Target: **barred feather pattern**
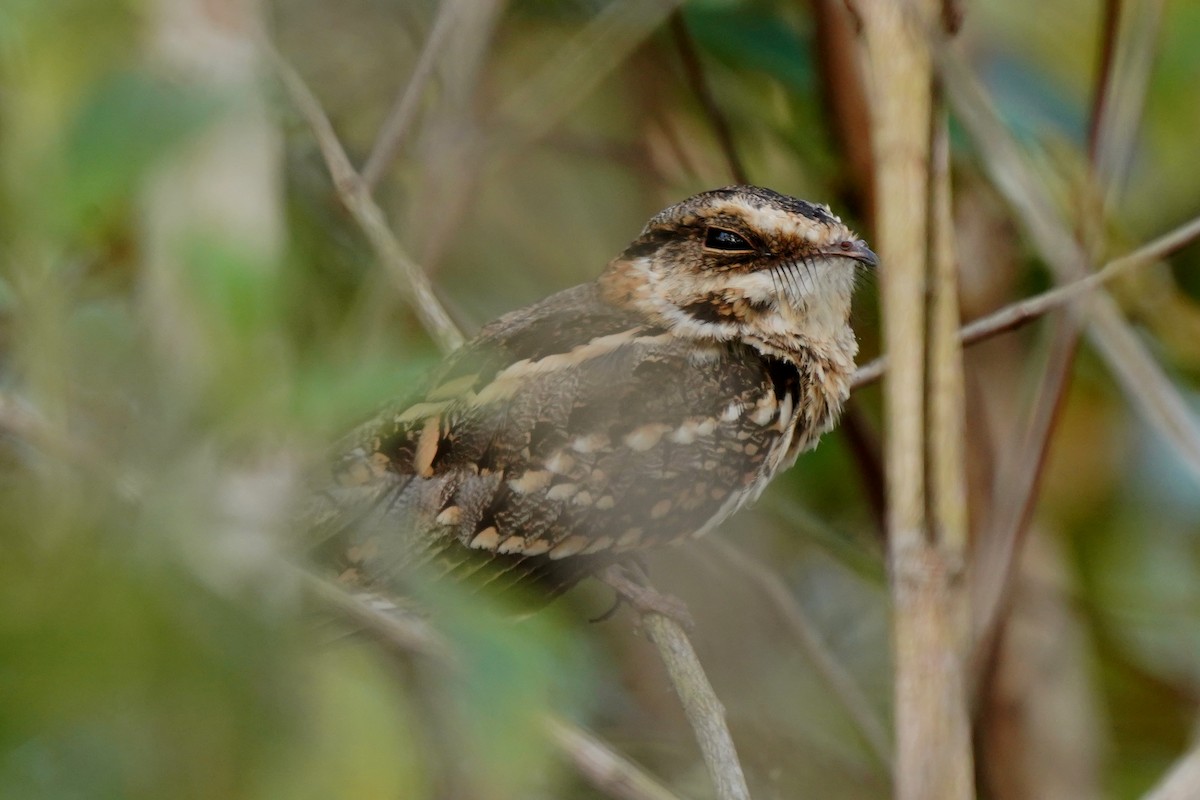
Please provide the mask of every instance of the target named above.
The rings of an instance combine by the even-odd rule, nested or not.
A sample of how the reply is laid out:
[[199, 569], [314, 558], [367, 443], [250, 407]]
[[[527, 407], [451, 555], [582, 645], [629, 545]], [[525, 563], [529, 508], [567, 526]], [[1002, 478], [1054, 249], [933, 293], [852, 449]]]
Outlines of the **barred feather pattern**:
[[[708, 531], [761, 492], [772, 477], [834, 425], [847, 394], [857, 345], [846, 320], [854, 269], [839, 263], [823, 273], [811, 235], [799, 238], [810, 248], [746, 267], [672, 250], [680, 236], [711, 221], [702, 202], [695, 223], [660, 215], [598, 281], [569, 289], [495, 321], [446, 361], [406, 401], [386, 410], [342, 442], [329, 484], [314, 496], [306, 517], [345, 582], [386, 587], [411, 568], [498, 587], [537, 582], [550, 597], [603, 566], [646, 547], [682, 542]], [[765, 196], [761, 217], [781, 204], [769, 190], [733, 186], [731, 203], [714, 202], [724, 226]], [[698, 275], [691, 296], [670, 296], [679, 274], [654, 275], [664, 249]], [[857, 240], [817, 206], [812, 219], [834, 241]], [[833, 289], [847, 296], [828, 324], [823, 313], [805, 311]], [[842, 261], [875, 259], [865, 246]], [[713, 282], [713, 264], [727, 267], [725, 279]], [[785, 209], [780, 218], [792, 226], [797, 212]], [[807, 331], [801, 322], [808, 313], [816, 327]], [[679, 206], [696, 212], [696, 197]], [[753, 235], [767, 238], [760, 219]]]

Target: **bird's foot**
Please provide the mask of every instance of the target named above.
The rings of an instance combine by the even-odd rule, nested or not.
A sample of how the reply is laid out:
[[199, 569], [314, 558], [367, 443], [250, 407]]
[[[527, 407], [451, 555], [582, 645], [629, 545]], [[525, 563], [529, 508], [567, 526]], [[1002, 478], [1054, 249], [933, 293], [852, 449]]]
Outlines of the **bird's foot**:
[[598, 577], [617, 592], [617, 601], [614, 606], [594, 621], [599, 621], [611, 617], [621, 603], [627, 603], [640, 614], [657, 613], [669, 618], [689, 631], [694, 629], [695, 623], [687, 607], [682, 600], [672, 595], [661, 593], [647, 584], [644, 571], [633, 566], [621, 564], [613, 564], [602, 571]]

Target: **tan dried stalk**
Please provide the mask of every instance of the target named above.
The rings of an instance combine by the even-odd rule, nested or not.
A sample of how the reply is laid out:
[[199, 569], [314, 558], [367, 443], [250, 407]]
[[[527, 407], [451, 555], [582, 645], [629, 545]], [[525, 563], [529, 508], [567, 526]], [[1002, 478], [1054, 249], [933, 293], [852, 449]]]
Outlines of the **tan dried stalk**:
[[[938, 5], [927, 0], [917, 5], [877, 0], [856, 5], [862, 23], [865, 61], [872, 101], [877, 198], [876, 237], [886, 270], [881, 272], [884, 334], [892, 364], [885, 387], [889, 551], [892, 582], [896, 733], [895, 788], [900, 800], [971, 798], [974, 794], [970, 728], [963, 682], [965, 583], [962, 572], [964, 535], [961, 487], [944, 477], [963, 456], [936, 431], [938, 427], [961, 430], [961, 366], [955, 349], [957, 321], [952, 319], [954, 283], [950, 228], [943, 216], [948, 208], [944, 170], [936, 170], [931, 185], [931, 142], [933, 127], [932, 68], [926, 38], [909, 12], [916, 9], [923, 20], [937, 19]], [[928, 318], [926, 285], [933, 288]]]

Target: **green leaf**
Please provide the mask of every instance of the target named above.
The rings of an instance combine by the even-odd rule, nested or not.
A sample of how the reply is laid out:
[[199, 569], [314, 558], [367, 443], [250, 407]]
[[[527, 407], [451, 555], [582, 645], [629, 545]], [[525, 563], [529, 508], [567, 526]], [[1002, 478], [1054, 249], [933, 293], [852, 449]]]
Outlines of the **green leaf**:
[[61, 197], [69, 226], [107, 217], [108, 208], [128, 198], [150, 169], [167, 154], [196, 136], [212, 122], [225, 103], [212, 93], [150, 76], [139, 72], [118, 72], [102, 82], [84, 102], [67, 133], [64, 144], [65, 186]]
[[706, 51], [739, 70], [751, 69], [766, 73], [791, 90], [802, 93], [811, 92], [815, 82], [811, 48], [793, 29], [777, 16], [751, 7], [710, 4], [689, 4], [683, 12], [689, 32]]

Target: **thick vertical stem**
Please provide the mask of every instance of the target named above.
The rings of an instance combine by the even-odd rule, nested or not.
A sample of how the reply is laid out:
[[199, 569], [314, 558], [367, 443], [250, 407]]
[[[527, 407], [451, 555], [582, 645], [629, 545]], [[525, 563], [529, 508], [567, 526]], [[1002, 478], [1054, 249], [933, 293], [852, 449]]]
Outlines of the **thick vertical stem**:
[[[896, 722], [896, 796], [905, 800], [973, 797], [969, 720], [962, 680], [963, 610], [962, 549], [965, 536], [965, 513], [960, 488], [944, 476], [961, 462], [961, 453], [945, 441], [961, 429], [961, 384], [955, 340], [953, 256], [950, 248], [944, 168], [931, 185], [932, 77], [930, 54], [918, 21], [937, 19], [937, 3], [913, 4], [875, 0], [857, 5], [862, 20], [871, 98], [877, 181], [876, 237], [880, 248], [884, 334], [892, 361], [885, 389], [886, 449], [889, 509], [888, 522], [892, 584]], [[930, 211], [944, 223], [930, 228]]]

